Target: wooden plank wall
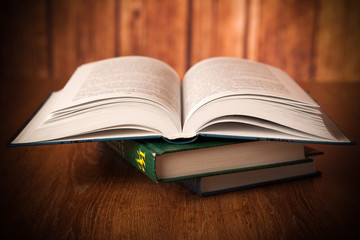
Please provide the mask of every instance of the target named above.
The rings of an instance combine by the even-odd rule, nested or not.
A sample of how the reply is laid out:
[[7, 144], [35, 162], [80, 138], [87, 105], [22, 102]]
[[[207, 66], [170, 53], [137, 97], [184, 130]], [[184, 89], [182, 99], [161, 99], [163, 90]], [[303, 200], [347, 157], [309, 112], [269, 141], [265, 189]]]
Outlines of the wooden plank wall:
[[62, 88], [78, 65], [101, 59], [124, 55], [145, 55], [160, 59], [170, 64], [182, 76], [190, 66], [202, 59], [213, 56], [232, 56], [246, 58], [271, 64], [283, 69], [298, 81], [359, 81], [360, 71], [360, 6], [356, 0], [337, 1], [333, 0], [289, 0], [285, 1], [277, 0], [163, 0], [159, 1], [155, 0], [43, 0], [37, 1], [19, 0], [1, 2], [1, 79], [12, 79], [15, 83], [24, 79], [31, 81], [52, 81], [52, 88]]

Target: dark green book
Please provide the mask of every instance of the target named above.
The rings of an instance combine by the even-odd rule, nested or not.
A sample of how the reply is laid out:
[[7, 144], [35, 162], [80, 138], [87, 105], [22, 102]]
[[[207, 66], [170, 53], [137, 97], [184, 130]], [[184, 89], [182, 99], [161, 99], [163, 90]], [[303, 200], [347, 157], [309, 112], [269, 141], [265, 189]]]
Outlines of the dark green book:
[[262, 166], [269, 166], [267, 167], [282, 165], [286, 163], [305, 159], [304, 150], [304, 145], [301, 143], [296, 143], [269, 141], [249, 141], [229, 140], [209, 138], [202, 138], [193, 143], [185, 144], [177, 144], [169, 143], [161, 139], [134, 140], [110, 141], [106, 143], [115, 150], [119, 155], [145, 174], [155, 182], [164, 182], [176, 181], [198, 177], [216, 175], [241, 171], [244, 169]]
[[201, 196], [206, 196], [210, 195], [255, 187], [274, 183], [299, 179], [307, 177], [320, 175], [321, 173], [316, 170], [315, 161], [316, 156], [323, 153], [309, 147], [305, 147], [305, 151], [306, 159], [297, 161], [285, 162], [276, 166], [260, 166], [241, 169], [241, 170], [237, 172], [217, 175], [200, 177], [184, 180], [180, 182], [182, 185]]
[[281, 166], [240, 171], [235, 173], [231, 173], [211, 176], [201, 177], [180, 181], [182, 182], [180, 183], [192, 191], [202, 196], [206, 196], [221, 193], [250, 188], [278, 182], [294, 180], [296, 179], [319, 175], [320, 173], [315, 168], [313, 159], [309, 159]]

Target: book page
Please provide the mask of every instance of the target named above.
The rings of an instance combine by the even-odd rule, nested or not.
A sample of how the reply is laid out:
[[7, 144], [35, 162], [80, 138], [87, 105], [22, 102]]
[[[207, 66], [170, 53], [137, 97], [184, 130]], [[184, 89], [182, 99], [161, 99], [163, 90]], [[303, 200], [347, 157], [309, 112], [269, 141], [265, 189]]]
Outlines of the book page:
[[212, 100], [226, 96], [239, 95], [249, 95], [268, 96], [287, 99], [305, 104], [318, 106], [287, 74], [280, 70], [262, 63], [258, 63], [243, 59], [222, 57], [218, 57], [202, 61], [192, 67], [186, 74], [184, 78], [182, 90], [183, 103], [183, 122], [185, 122], [194, 111], [204, 104]]
[[127, 98], [140, 98], [152, 101], [154, 104], [159, 103], [164, 106], [176, 115], [180, 120], [181, 110], [180, 81], [175, 71], [168, 65], [158, 60], [146, 57], [129, 56], [127, 57], [120, 57], [96, 62], [83, 65], [79, 67], [66, 85], [62, 91], [62, 95], [55, 107], [56, 111], [79, 105], [101, 100], [126, 97]]

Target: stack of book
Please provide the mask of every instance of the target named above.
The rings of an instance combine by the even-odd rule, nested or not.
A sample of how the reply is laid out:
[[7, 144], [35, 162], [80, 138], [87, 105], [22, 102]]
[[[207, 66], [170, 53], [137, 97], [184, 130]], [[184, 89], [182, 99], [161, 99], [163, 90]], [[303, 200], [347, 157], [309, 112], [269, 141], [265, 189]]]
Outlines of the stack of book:
[[270, 141], [246, 141], [204, 138], [199, 138], [196, 142], [184, 144], [177, 144], [169, 143], [161, 139], [137, 140], [107, 141], [106, 144], [115, 150], [124, 159], [150, 178], [155, 182], [171, 182], [175, 181], [179, 182], [186, 187], [202, 196], [242, 189], [265, 184], [317, 175], [319, 174], [315, 167], [315, 157], [322, 153], [305, 146], [301, 143], [293, 143]]
[[94, 141], [106, 141], [124, 157], [155, 181], [172, 181], [181, 180], [183, 184], [200, 193], [206, 194], [281, 180], [317, 174], [314, 164], [314, 152], [305, 149], [303, 143], [344, 144], [352, 143], [324, 112], [318, 104], [292, 79], [280, 69], [268, 65], [239, 58], [219, 57], [204, 60], [191, 67], [182, 80], [168, 64], [152, 58], [139, 56], [125, 56], [85, 64], [79, 67], [62, 90], [52, 93], [28, 122], [10, 142], [11, 146], [68, 143]]

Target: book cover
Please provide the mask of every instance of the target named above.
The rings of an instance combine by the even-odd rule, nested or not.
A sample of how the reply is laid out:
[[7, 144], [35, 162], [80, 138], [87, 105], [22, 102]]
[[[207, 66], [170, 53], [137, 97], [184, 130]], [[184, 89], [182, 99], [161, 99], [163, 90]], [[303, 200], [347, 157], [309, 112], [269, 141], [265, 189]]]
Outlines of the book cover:
[[200, 138], [195, 142], [191, 143], [180, 144], [176, 144], [165, 141], [161, 139], [133, 140], [128, 140], [110, 141], [104, 142], [114, 150], [124, 159], [155, 182], [164, 181], [175, 181], [181, 179], [175, 179], [159, 180], [156, 173], [156, 158], [161, 155], [168, 153], [178, 152], [220, 146], [234, 144], [246, 141], [238, 141], [229, 139], [215, 140], [217, 139], [207, 140]]
[[265, 166], [269, 167], [280, 166], [292, 162], [303, 161], [305, 158], [304, 145], [300, 143], [292, 143], [268, 141], [239, 141], [227, 139], [199, 138], [195, 142], [187, 144], [177, 144], [169, 143], [160, 139], [111, 141], [105, 142], [111, 147], [124, 159], [150, 178], [155, 182], [167, 182], [178, 181], [198, 177], [236, 172], [257, 168], [260, 166]]
[[180, 181], [179, 183], [191, 191], [201, 196], [207, 196], [240, 190], [282, 182], [294, 180], [321, 175], [321, 172], [316, 170], [314, 160], [309, 158], [301, 161], [291, 162], [278, 166], [262, 166], [250, 169], [244, 169], [238, 172], [218, 175], [193, 178]]

